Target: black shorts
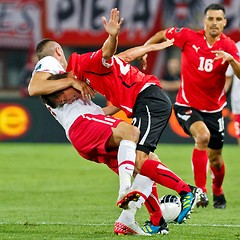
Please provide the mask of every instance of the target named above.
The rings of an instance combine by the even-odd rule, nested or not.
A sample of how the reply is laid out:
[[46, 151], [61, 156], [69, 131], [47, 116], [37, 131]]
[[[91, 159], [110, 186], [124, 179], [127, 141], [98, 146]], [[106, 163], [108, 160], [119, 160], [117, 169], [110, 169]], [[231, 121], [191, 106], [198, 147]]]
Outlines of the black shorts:
[[132, 125], [136, 126], [140, 130], [140, 134], [139, 141], [137, 146], [137, 150], [139, 150], [149, 154], [150, 150], [153, 153], [156, 148], [163, 131], [168, 123], [171, 114], [172, 108], [172, 104], [170, 100], [163, 90], [159, 86], [153, 85], [148, 87], [140, 93], [137, 99], [133, 110]]
[[198, 121], [202, 121], [205, 123], [207, 127], [210, 132], [210, 141], [208, 147], [215, 150], [222, 149], [224, 141], [224, 119], [222, 115], [222, 111], [221, 111], [214, 113], [210, 113], [202, 112], [190, 107], [184, 107], [176, 105], [174, 105], [174, 111], [177, 119], [179, 123], [185, 132], [186, 133], [191, 136], [190, 130], [190, 126], [195, 122]]

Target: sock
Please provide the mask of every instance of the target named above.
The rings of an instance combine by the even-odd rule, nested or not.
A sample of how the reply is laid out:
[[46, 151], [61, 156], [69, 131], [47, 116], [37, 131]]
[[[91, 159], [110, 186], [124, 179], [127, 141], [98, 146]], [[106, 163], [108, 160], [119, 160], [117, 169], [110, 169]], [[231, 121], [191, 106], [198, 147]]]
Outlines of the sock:
[[118, 151], [118, 157], [117, 155], [118, 160], [118, 164], [119, 178], [120, 186], [119, 193], [121, 193], [131, 186], [131, 178], [133, 174], [135, 162], [136, 154], [136, 145], [134, 142], [127, 140], [122, 140], [120, 143], [120, 145]]
[[176, 192], [181, 195], [186, 193], [191, 192], [191, 190], [187, 183], [186, 183], [162, 163], [154, 160], [146, 159], [148, 160], [145, 160], [141, 168], [140, 173], [141, 174], [148, 177], [152, 180], [161, 185], [176, 191]]
[[139, 209], [151, 193], [152, 191], [152, 187], [154, 183], [151, 179], [147, 177], [140, 174], [137, 174], [133, 182], [132, 187], [132, 188], [140, 191], [141, 193], [141, 198], [136, 202], [137, 204], [137, 206]]
[[122, 212], [119, 217], [117, 221], [121, 222], [122, 223], [127, 225], [131, 224], [135, 222], [135, 215], [138, 209], [136, 206], [135, 202], [131, 201], [128, 205], [128, 209], [122, 211]]
[[203, 190], [203, 192], [207, 192], [206, 185], [207, 179], [208, 161], [207, 151], [205, 150], [199, 150], [195, 148], [193, 149], [192, 158], [192, 167], [194, 175], [195, 185]]
[[223, 194], [222, 185], [225, 173], [225, 166], [224, 162], [223, 162], [221, 167], [219, 168], [215, 168], [212, 166], [210, 166], [212, 181], [212, 191], [214, 195], [218, 196], [222, 194]]
[[160, 207], [159, 199], [158, 195], [157, 186], [155, 182], [152, 188], [152, 192], [151, 193], [145, 202], [145, 205], [150, 215], [150, 219], [151, 221], [154, 226], [159, 226], [161, 218], [162, 218], [162, 213]]

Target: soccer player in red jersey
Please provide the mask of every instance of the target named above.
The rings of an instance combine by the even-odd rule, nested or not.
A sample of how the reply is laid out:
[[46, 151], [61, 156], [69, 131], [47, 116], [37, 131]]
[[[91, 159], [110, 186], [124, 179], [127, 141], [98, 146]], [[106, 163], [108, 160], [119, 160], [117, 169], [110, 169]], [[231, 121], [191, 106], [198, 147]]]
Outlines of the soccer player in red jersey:
[[[183, 209], [178, 218], [178, 222], [181, 223], [194, 204], [195, 196], [199, 194], [196, 190], [187, 185], [174, 173], [160, 162], [153, 160], [149, 157], [149, 152], [154, 152], [156, 148], [162, 133], [166, 126], [170, 117], [172, 109], [172, 105], [170, 100], [162, 89], [160, 83], [159, 79], [152, 75], [146, 75], [137, 68], [128, 63], [134, 59], [152, 50], [156, 50], [155, 46], [142, 46], [134, 48], [113, 56], [117, 43], [106, 46], [106, 41], [102, 48], [95, 52], [86, 53], [81, 55], [74, 53], [69, 57], [67, 71], [73, 71], [77, 78], [84, 80], [95, 90], [106, 97], [114, 106], [119, 108], [125, 112], [127, 116], [132, 118], [132, 124], [140, 129], [140, 137], [137, 145], [135, 171], [168, 188], [175, 190], [180, 194], [183, 205]], [[149, 196], [145, 204], [151, 213], [150, 222], [147, 222], [143, 230], [149, 233], [154, 233], [161, 232], [161, 228], [164, 224], [159, 205], [157, 192], [154, 185], [154, 193]], [[107, 49], [113, 50], [110, 54], [106, 54]], [[116, 222], [115, 228], [118, 228], [120, 220]], [[173, 44], [169, 40], [166, 44]]]
[[[162, 90], [158, 79], [151, 75], [145, 75], [136, 68], [131, 66], [130, 64], [122, 60], [123, 58], [129, 61], [138, 54], [140, 56], [149, 51], [154, 50], [156, 46], [152, 46], [140, 47], [123, 53], [113, 57], [116, 49], [117, 39], [112, 39], [113, 35], [109, 34], [109, 37], [100, 51], [79, 55], [74, 54], [70, 61], [69, 66], [73, 67], [74, 72], [79, 79], [85, 79], [88, 84], [107, 97], [113, 104], [122, 109], [130, 116], [133, 117], [133, 122], [140, 130], [140, 139], [137, 146], [137, 153], [135, 171], [147, 177], [153, 181], [172, 189], [178, 192], [182, 198], [183, 208], [181, 213], [178, 218], [178, 222], [181, 223], [192, 208], [196, 194], [195, 187], [193, 193], [191, 187], [160, 162], [153, 159], [149, 159], [149, 154], [155, 150], [159, 139], [167, 123], [171, 113], [171, 102]], [[161, 228], [165, 223], [162, 217], [159, 205], [156, 187], [150, 188], [149, 194], [141, 197], [141, 201], [138, 201], [139, 207], [147, 198], [146, 205], [151, 214], [151, 221], [143, 230], [151, 233], [159, 233], [166, 229]], [[35, 93], [31, 95], [42, 94], [51, 80], [44, 81], [44, 88], [38, 78], [32, 78], [30, 85], [30, 92], [33, 85], [35, 85]], [[121, 215], [115, 226], [115, 233], [121, 233], [125, 229], [122, 226], [123, 215]], [[54, 41], [45, 42], [42, 48], [43, 53]], [[172, 45], [171, 41], [165, 44], [159, 45], [161, 48]], [[73, 99], [61, 99], [67, 103], [71, 103]], [[99, 81], [96, 85], [92, 83]], [[138, 174], [134, 182], [138, 179]], [[152, 195], [148, 196], [152, 190]], [[105, 28], [108, 33], [109, 32], [106, 28], [106, 21]], [[51, 88], [54, 84], [50, 83]], [[55, 90], [62, 90], [60, 88]]]
[[[208, 159], [210, 164], [212, 180], [213, 208], [226, 208], [226, 201], [222, 187], [225, 171], [225, 167], [222, 155], [222, 151], [224, 140], [224, 122], [222, 114], [222, 110], [226, 104], [226, 98], [224, 90], [225, 78], [225, 73], [229, 64], [232, 66], [234, 72], [239, 79], [240, 73], [239, 53], [233, 40], [223, 34], [223, 30], [227, 22], [225, 18], [225, 10], [223, 6], [219, 4], [211, 4], [204, 10], [204, 30], [196, 31], [186, 28], [182, 28], [172, 27], [158, 32], [147, 41], [145, 45], [161, 42], [168, 39], [174, 39], [174, 45], [181, 48], [181, 85], [174, 106], [174, 110], [177, 118], [180, 124], [186, 133], [193, 137], [195, 144], [192, 155], [192, 162], [195, 184], [203, 190], [198, 206], [206, 207], [209, 202], [207, 195], [206, 183], [207, 179]], [[144, 68], [146, 68], [146, 54], [142, 59]]]

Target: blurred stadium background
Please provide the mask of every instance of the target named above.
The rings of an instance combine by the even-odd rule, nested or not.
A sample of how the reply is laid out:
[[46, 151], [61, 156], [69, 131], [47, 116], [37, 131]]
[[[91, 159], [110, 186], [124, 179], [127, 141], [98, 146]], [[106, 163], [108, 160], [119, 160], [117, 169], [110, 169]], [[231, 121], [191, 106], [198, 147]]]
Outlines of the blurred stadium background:
[[[205, 7], [211, 3], [223, 3], [226, 9], [228, 22], [225, 33], [235, 41], [240, 41], [240, 0], [234, 0], [130, 0], [9, 0], [0, 0], [0, 141], [5, 142], [68, 142], [62, 129], [55, 121], [42, 104], [39, 98], [30, 98], [27, 93], [26, 88], [35, 63], [34, 52], [36, 44], [43, 38], [52, 38], [62, 44], [67, 57], [74, 51], [80, 52], [93, 51], [101, 47], [106, 37], [102, 24], [101, 16], [109, 16], [110, 9], [117, 6], [124, 20], [119, 39], [119, 46], [118, 51], [134, 46], [143, 44], [154, 32], [170, 26], [189, 27], [196, 29], [202, 28], [202, 14]], [[149, 67], [146, 73], [156, 74], [161, 79], [165, 69], [167, 59], [173, 56], [179, 57], [179, 51], [173, 47], [163, 51], [149, 55]], [[165, 143], [185, 143], [193, 142], [181, 130], [174, 117], [172, 117], [161, 141]], [[224, 110], [226, 133], [226, 143], [236, 144], [236, 140], [234, 135], [231, 110], [229, 104]], [[98, 95], [94, 101], [103, 106], [107, 104], [105, 99]], [[139, 62], [134, 62], [139, 67]]]

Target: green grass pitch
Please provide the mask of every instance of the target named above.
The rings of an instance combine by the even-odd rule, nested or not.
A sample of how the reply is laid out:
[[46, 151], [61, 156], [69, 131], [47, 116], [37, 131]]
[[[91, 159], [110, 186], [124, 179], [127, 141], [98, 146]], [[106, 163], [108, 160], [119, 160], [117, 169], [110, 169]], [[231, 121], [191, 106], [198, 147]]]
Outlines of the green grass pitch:
[[[210, 200], [210, 205], [205, 209], [196, 209], [189, 220], [185, 224], [177, 225], [169, 224], [170, 234], [165, 236], [142, 237], [138, 236], [117, 236], [113, 234], [113, 225], [121, 211], [115, 206], [118, 190], [118, 177], [105, 166], [84, 160], [80, 157], [70, 144], [46, 144], [14, 143], [0, 143], [0, 239], [38, 240], [73, 239], [141, 239], [188, 240], [226, 240], [240, 240], [240, 148], [236, 145], [225, 145], [223, 151], [226, 167], [226, 174], [224, 184], [224, 189], [227, 201], [227, 208], [223, 210], [213, 209], [212, 204], [210, 173], [208, 177], [208, 188]], [[190, 159], [193, 145], [171, 145], [163, 144], [158, 146], [157, 153], [164, 163], [186, 181], [193, 184], [193, 180]], [[144, 207], [136, 214], [136, 219], [141, 226], [148, 219], [148, 215]], [[173, 192], [168, 189], [159, 186], [159, 197]]]

